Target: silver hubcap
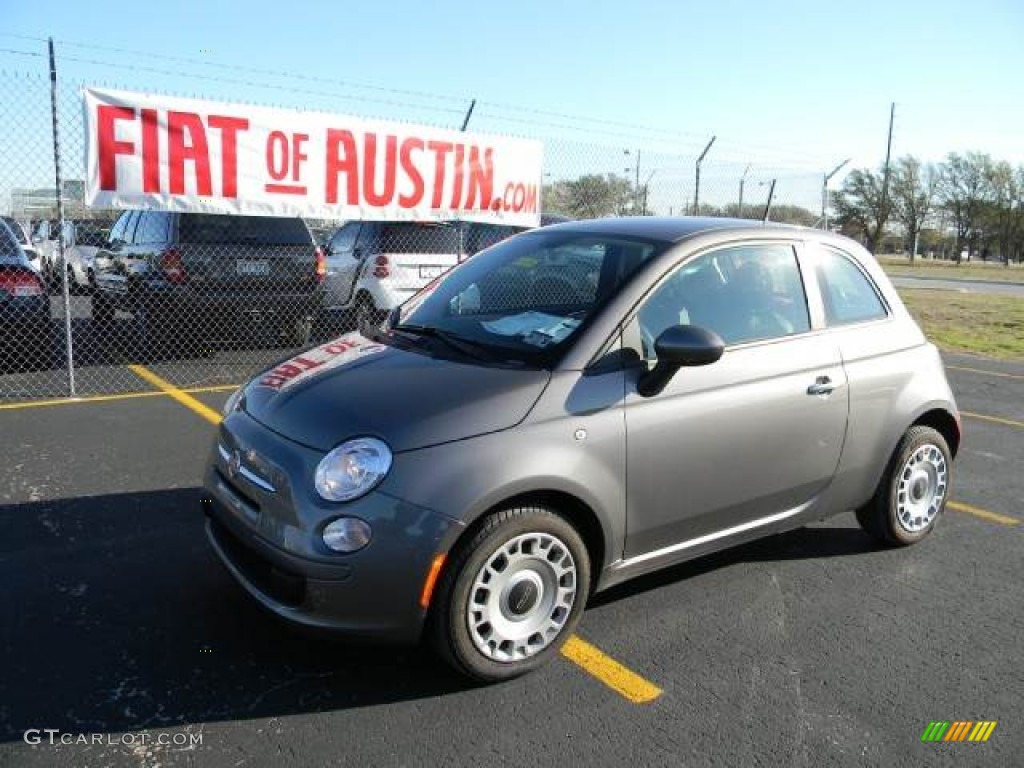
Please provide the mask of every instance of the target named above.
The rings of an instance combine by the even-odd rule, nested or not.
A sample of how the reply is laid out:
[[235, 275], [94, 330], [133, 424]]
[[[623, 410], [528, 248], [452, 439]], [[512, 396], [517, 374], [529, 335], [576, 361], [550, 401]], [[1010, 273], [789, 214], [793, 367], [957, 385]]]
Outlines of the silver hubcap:
[[468, 626], [474, 645], [485, 656], [498, 662], [513, 662], [529, 658], [549, 646], [562, 630], [571, 613], [576, 595], [576, 566], [568, 547], [556, 537], [545, 533], [526, 533], [518, 536], [502, 544], [480, 569], [471, 588], [467, 611]]
[[948, 473], [946, 460], [941, 450], [931, 444], [926, 444], [919, 447], [906, 462], [900, 472], [896, 503], [897, 518], [902, 528], [911, 533], [920, 532], [933, 522], [938, 513], [946, 494]]

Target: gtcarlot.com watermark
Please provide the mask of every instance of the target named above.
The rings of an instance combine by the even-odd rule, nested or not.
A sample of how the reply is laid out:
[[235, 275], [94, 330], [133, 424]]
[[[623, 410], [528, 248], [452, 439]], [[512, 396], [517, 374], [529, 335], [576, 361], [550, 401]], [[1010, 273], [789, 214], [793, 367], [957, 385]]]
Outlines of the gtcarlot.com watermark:
[[149, 732], [116, 734], [110, 733], [71, 733], [47, 728], [45, 729], [29, 729], [24, 732], [23, 739], [28, 745], [42, 745], [122, 746], [135, 747], [142, 746], [191, 747], [202, 746], [203, 732], [194, 733], [182, 731], [174, 732], [148, 733]]

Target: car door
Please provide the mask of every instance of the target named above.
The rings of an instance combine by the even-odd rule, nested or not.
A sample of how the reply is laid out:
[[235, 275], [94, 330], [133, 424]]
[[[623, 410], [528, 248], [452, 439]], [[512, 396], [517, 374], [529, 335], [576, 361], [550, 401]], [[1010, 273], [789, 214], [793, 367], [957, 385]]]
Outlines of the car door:
[[128, 272], [124, 262], [125, 258], [130, 255], [132, 240], [141, 212], [132, 210], [122, 214], [111, 231], [110, 242], [97, 261], [97, 285], [104, 290], [121, 294], [126, 293], [128, 284]]
[[677, 266], [646, 296], [626, 330], [627, 342], [649, 363], [656, 363], [653, 340], [670, 325], [691, 324], [715, 330], [727, 344], [721, 360], [705, 367], [681, 368], [660, 394], [644, 398], [635, 391], [639, 372], [628, 381], [625, 405], [628, 486], [626, 558], [687, 546], [777, 522], [802, 510], [827, 488], [835, 472], [843, 445], [848, 409], [846, 379], [837, 345], [828, 333], [820, 333], [820, 309], [810, 312], [794, 244], [768, 242], [709, 250]]
[[344, 307], [351, 301], [352, 293], [360, 262], [356, 255], [356, 243], [362, 222], [349, 222], [336, 231], [327, 244], [326, 253], [327, 274], [325, 281], [325, 306], [329, 309]]

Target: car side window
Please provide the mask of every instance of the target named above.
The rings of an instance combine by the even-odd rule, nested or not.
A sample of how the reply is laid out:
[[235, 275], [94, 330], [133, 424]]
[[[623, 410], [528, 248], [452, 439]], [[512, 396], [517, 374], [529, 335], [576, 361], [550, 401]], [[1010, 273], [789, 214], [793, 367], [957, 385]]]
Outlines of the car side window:
[[130, 218], [131, 212], [124, 212], [119, 217], [110, 232], [109, 241], [112, 245], [116, 241], [124, 241], [125, 239], [124, 234], [129, 217]]
[[161, 244], [168, 241], [168, 217], [165, 213], [145, 211], [141, 213], [134, 237], [134, 244]]
[[363, 260], [376, 251], [378, 227], [373, 222], [360, 227], [356, 240], [355, 247], [359, 251], [354, 255], [358, 260]]
[[343, 226], [334, 234], [330, 241], [329, 247], [331, 255], [344, 254], [350, 254], [354, 248], [360, 227], [358, 223], [351, 223]]
[[827, 324], [831, 327], [886, 318], [887, 311], [874, 286], [869, 279], [849, 257], [831, 249], [819, 248], [811, 253], [821, 291]]
[[689, 324], [715, 331], [727, 345], [786, 336], [809, 331], [810, 323], [805, 291], [794, 251], [790, 245], [761, 245], [728, 247], [704, 254], [680, 266], [645, 299], [637, 315], [645, 359], [654, 359], [654, 340], [670, 326]]

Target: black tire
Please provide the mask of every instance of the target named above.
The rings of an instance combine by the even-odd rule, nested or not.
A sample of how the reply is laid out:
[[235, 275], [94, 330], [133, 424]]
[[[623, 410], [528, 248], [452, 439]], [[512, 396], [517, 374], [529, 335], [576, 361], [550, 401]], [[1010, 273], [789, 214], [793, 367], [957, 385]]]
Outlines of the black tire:
[[367, 294], [360, 294], [355, 305], [355, 330], [359, 330], [366, 326], [379, 326], [383, 320], [386, 314], [377, 309], [372, 299]]
[[[435, 650], [454, 668], [477, 681], [489, 683], [515, 678], [542, 666], [554, 656], [572, 633], [585, 607], [590, 587], [590, 563], [586, 548], [579, 534], [571, 524], [552, 510], [542, 507], [516, 507], [496, 512], [486, 517], [473, 535], [456, 548], [445, 567], [433, 599], [428, 631]], [[542, 623], [548, 638], [544, 640], [539, 630], [522, 642], [537, 646], [518, 659], [497, 659], [493, 656], [510, 652], [496, 644], [488, 656], [476, 643], [487, 644], [479, 634], [481, 627], [490, 626], [483, 614], [470, 610], [471, 598], [482, 611], [487, 610], [486, 602], [480, 602], [487, 588], [474, 584], [484, 567], [500, 555], [503, 546], [520, 546], [520, 557], [538, 565], [537, 574], [547, 568], [565, 568], [568, 562], [572, 567], [554, 581], [546, 581], [538, 575], [538, 581], [549, 585], [542, 588], [535, 585], [517, 593], [518, 584], [507, 585], [500, 596], [507, 601], [501, 610], [515, 613], [512, 602], [525, 598], [529, 603], [518, 621]], [[571, 605], [567, 606], [557, 597], [560, 589], [572, 590]], [[520, 575], [531, 569], [520, 560], [521, 570], [509, 570], [510, 575]], [[470, 622], [475, 621], [478, 640], [474, 640]], [[544, 553], [531, 559], [530, 550]], [[559, 589], [550, 589], [550, 584], [557, 584]]]
[[[863, 529], [877, 541], [888, 546], [905, 546], [918, 542], [930, 533], [944, 512], [950, 493], [952, 458], [946, 439], [935, 429], [924, 426], [914, 426], [907, 431], [895, 449], [872, 499], [856, 511], [857, 520]], [[932, 469], [943, 468], [945, 472], [935, 471], [935, 496], [921, 515], [915, 515], [913, 501], [918, 485], [922, 483], [930, 488], [930, 468], [922, 468], [923, 475], [915, 474], [916, 470], [909, 465], [910, 460], [930, 445], [934, 450], [928, 461]]]
[[282, 335], [285, 344], [289, 347], [304, 347], [309, 344], [313, 334], [313, 318], [309, 316], [303, 316], [286, 321], [282, 331]]

